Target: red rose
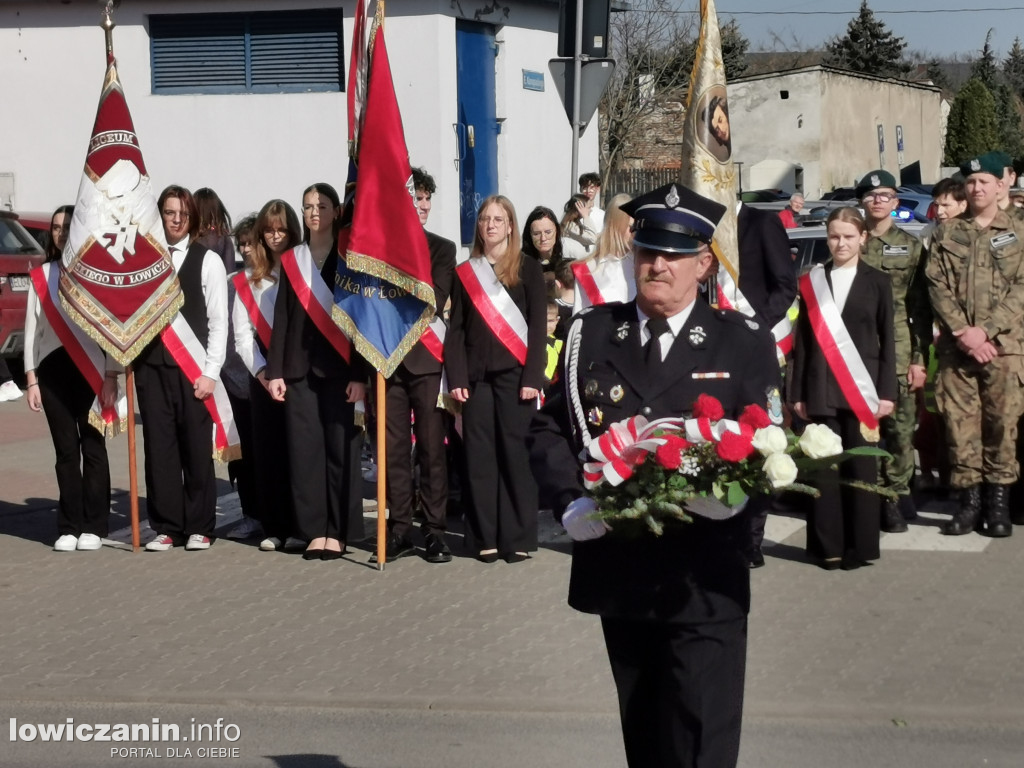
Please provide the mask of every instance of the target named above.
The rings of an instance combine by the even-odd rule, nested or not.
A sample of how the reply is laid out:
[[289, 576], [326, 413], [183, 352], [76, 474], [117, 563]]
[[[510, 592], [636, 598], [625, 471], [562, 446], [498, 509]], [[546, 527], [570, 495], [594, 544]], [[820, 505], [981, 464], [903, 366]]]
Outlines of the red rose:
[[751, 456], [754, 452], [752, 444], [751, 435], [744, 435], [731, 432], [725, 432], [720, 440], [716, 445], [716, 453], [722, 460], [733, 463], [737, 463]]
[[700, 394], [693, 406], [692, 414], [694, 418], [707, 418], [712, 421], [717, 421], [723, 418], [724, 414], [724, 410], [720, 402], [715, 398], [705, 394]]
[[690, 445], [685, 439], [675, 436], [668, 436], [664, 444], [658, 447], [656, 454], [656, 459], [659, 465], [668, 470], [677, 470], [682, 463], [682, 454]]
[[772, 424], [771, 420], [765, 410], [758, 405], [752, 404], [746, 407], [738, 420], [740, 424], [747, 424], [755, 430], [765, 428]]

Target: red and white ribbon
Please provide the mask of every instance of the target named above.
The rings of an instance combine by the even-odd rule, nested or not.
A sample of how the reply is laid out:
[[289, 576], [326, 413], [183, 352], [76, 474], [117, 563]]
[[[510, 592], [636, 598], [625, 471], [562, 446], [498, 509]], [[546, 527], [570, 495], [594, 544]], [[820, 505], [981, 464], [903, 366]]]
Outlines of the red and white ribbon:
[[[193, 385], [202, 376], [207, 352], [191, 327], [179, 312], [167, 327], [161, 332], [161, 340], [186, 377]], [[240, 456], [240, 442], [226, 390], [222, 381], [216, 380], [213, 394], [202, 401], [212, 417], [214, 427], [213, 438], [213, 457], [221, 461], [229, 461]]]
[[435, 316], [421, 337], [420, 341], [422, 342], [428, 351], [438, 362], [443, 363], [443, 347], [446, 336], [447, 327], [441, 317]]
[[461, 282], [477, 309], [492, 332], [521, 365], [525, 365], [527, 357], [528, 327], [526, 319], [520, 310], [497, 277], [491, 266], [484, 257], [472, 257], [455, 268]]
[[60, 342], [96, 396], [90, 408], [90, 423], [111, 438], [121, 431], [127, 416], [127, 398], [121, 391], [114, 408], [102, 408], [100, 400], [101, 392], [106, 372], [106, 359], [103, 350], [75, 323], [69, 318], [60, 301], [59, 294], [59, 282], [61, 266], [59, 262], [49, 262], [30, 271], [30, 276], [42, 310]]
[[263, 344], [265, 349], [269, 349], [273, 324], [274, 306], [276, 295], [276, 284], [261, 292], [257, 299], [250, 282], [251, 274], [251, 268], [233, 275], [232, 279], [234, 283], [237, 297], [243, 303], [255, 333]]
[[829, 287], [823, 265], [816, 265], [811, 271], [800, 278], [800, 292], [807, 304], [808, 316], [815, 338], [845, 398], [860, 422], [869, 429], [878, 429], [878, 421], [875, 415], [879, 405], [879, 399], [875, 385], [841, 317], [841, 313]]
[[288, 276], [299, 302], [318, 329], [347, 363], [351, 359], [351, 342], [332, 319], [332, 311], [334, 304], [332, 290], [323, 279], [318, 270], [314, 269], [312, 257], [307, 244], [301, 244], [281, 255], [281, 267]]
[[635, 280], [632, 270], [632, 259], [607, 258], [605, 259], [589, 259], [573, 262], [572, 267], [578, 290], [579, 300], [574, 308], [576, 312], [589, 306], [598, 306], [609, 303], [630, 301], [635, 295]]

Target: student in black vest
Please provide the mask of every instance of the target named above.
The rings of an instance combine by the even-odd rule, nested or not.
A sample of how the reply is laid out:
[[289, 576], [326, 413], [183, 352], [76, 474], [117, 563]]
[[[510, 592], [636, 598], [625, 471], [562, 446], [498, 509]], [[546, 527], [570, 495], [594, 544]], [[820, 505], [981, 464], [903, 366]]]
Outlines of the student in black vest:
[[[898, 392], [895, 357], [895, 335], [890, 277], [859, 259], [867, 235], [864, 219], [855, 208], [845, 207], [834, 210], [827, 220], [827, 240], [832, 259], [824, 268], [830, 290], [842, 320], [876, 390], [880, 402], [875, 417], [880, 419], [892, 413]], [[871, 483], [877, 482], [877, 461], [873, 456], [851, 458], [828, 472], [819, 485], [820, 496], [814, 499], [808, 520], [807, 549], [822, 568], [852, 570], [879, 558], [880, 517], [879, 498], [873, 493], [838, 484], [839, 478]], [[795, 413], [803, 420], [826, 425], [840, 436], [845, 449], [868, 445], [859, 420], [838, 383], [813, 330], [805, 299], [802, 295], [794, 347], [794, 363], [789, 395]]]
[[221, 257], [195, 241], [199, 225], [198, 212], [190, 191], [174, 184], [163, 191], [158, 200], [168, 247], [186, 301], [180, 313], [206, 352], [201, 374], [194, 383], [189, 380], [159, 336], [143, 349], [134, 364], [145, 443], [145, 470], [148, 520], [157, 536], [146, 545], [146, 551], [165, 551], [184, 543], [187, 550], [209, 549], [215, 527], [216, 483], [212, 454], [213, 422], [204, 401], [212, 396], [225, 359], [228, 331], [228, 306], [226, 274]]
[[490, 266], [513, 305], [508, 311], [521, 313], [518, 320], [526, 325], [526, 355], [524, 365], [497, 336], [485, 318], [485, 299], [474, 299], [465, 287], [470, 284], [459, 269], [452, 295], [451, 326], [445, 344], [445, 361], [453, 398], [463, 403], [464, 440], [471, 505], [466, 511], [466, 548], [483, 562], [492, 563], [502, 556], [510, 563], [525, 561], [537, 545], [537, 490], [530, 468], [525, 435], [544, 381], [547, 295], [540, 263], [523, 256], [512, 202], [500, 195], [486, 198], [479, 210], [471, 259]]
[[[303, 559], [336, 560], [344, 554], [346, 540], [362, 537], [351, 530], [355, 521], [353, 501], [360, 498], [356, 467], [358, 438], [354, 420], [354, 405], [364, 399], [370, 368], [352, 347], [347, 362], [312, 320], [300, 300], [288, 270], [282, 266], [265, 375], [272, 398], [285, 403], [285, 425], [298, 537], [309, 542]], [[318, 182], [303, 193], [304, 246], [282, 256], [282, 262], [296, 257], [300, 250], [312, 263], [312, 280], [323, 279], [333, 291], [339, 256], [337, 238], [342, 207], [337, 193], [332, 186]]]
[[[419, 469], [419, 487], [425, 515], [425, 559], [433, 564], [451, 561], [451, 553], [445, 541], [448, 490], [445, 445], [446, 424], [443, 411], [437, 406], [441, 383], [442, 365], [423, 342], [418, 342], [410, 351], [387, 383], [387, 468], [389, 512], [386, 558], [390, 560], [414, 553], [414, 546], [411, 537], [414, 500], [413, 466], [409, 459], [413, 452], [410, 411], [414, 414], [415, 456]], [[431, 273], [438, 316], [442, 316], [454, 279], [456, 248], [454, 243], [430, 232], [426, 232], [431, 262]], [[420, 168], [412, 168], [419, 220], [425, 227], [431, 207], [431, 198], [436, 188], [434, 178]]]

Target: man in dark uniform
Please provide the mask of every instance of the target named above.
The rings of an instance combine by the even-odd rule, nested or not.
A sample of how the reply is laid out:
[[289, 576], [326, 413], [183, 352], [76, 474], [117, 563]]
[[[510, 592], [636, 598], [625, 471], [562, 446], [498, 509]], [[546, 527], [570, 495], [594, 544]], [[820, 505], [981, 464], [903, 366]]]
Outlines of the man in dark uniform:
[[741, 724], [750, 587], [745, 551], [749, 522], [744, 512], [719, 523], [697, 517], [693, 523], [667, 528], [663, 536], [622, 537], [590, 516], [596, 505], [584, 496], [578, 454], [613, 423], [640, 414], [650, 418], [688, 415], [699, 393], [719, 398], [728, 417], [736, 417], [747, 404], [763, 404], [780, 421], [779, 367], [771, 337], [761, 322], [730, 310], [716, 310], [697, 299], [698, 281], [711, 265], [710, 239], [725, 207], [674, 183], [637, 198], [622, 208], [634, 218], [637, 296], [633, 302], [595, 307], [577, 317], [570, 328], [560, 382], [530, 429], [531, 464], [545, 504], [551, 507], [575, 542], [568, 602], [578, 610], [599, 615], [618, 693], [626, 753], [630, 768], [690, 766], [725, 768], [736, 765]]
[[[425, 518], [425, 559], [432, 563], [449, 563], [453, 557], [445, 541], [447, 500], [448, 494], [444, 412], [438, 407], [441, 384], [443, 335], [438, 339], [437, 329], [432, 327], [423, 339], [412, 348], [386, 385], [387, 409], [387, 464], [389, 515], [386, 556], [389, 561], [415, 552], [411, 536], [414, 499], [414, 481], [411, 462], [412, 448], [410, 425], [410, 410], [414, 416], [416, 460], [419, 466], [419, 485]], [[456, 247], [453, 242], [427, 231], [437, 313], [440, 318], [450, 294], [454, 277]], [[420, 222], [425, 226], [431, 207], [431, 199], [436, 187], [433, 177], [421, 169], [413, 168], [412, 173]]]

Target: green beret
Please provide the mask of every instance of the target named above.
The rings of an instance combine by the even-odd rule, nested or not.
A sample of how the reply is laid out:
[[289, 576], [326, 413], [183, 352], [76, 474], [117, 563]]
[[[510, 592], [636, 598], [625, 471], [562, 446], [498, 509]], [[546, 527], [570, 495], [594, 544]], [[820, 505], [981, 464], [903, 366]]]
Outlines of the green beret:
[[868, 193], [878, 188], [888, 188], [896, 190], [898, 185], [894, 176], [890, 173], [882, 169], [878, 169], [865, 174], [861, 179], [856, 188], [855, 193], [858, 198], [861, 198]]
[[1004, 159], [1009, 159], [1005, 153], [997, 152], [988, 152], [977, 157], [971, 158], [960, 165], [960, 171], [965, 179], [972, 174], [981, 173], [987, 173], [999, 179], [1003, 177], [1005, 168], [1008, 163], [1004, 163]]

